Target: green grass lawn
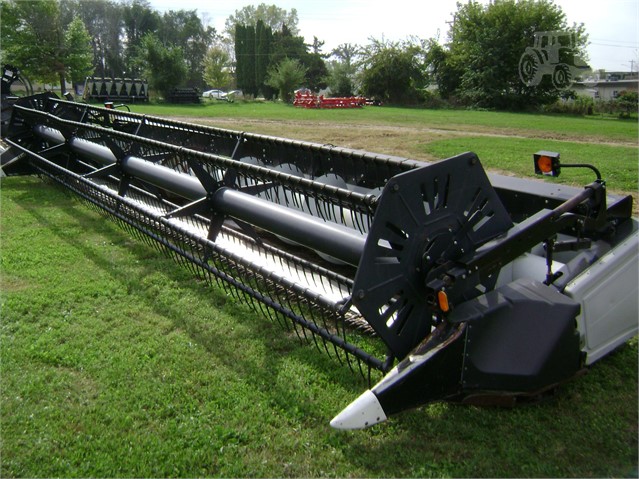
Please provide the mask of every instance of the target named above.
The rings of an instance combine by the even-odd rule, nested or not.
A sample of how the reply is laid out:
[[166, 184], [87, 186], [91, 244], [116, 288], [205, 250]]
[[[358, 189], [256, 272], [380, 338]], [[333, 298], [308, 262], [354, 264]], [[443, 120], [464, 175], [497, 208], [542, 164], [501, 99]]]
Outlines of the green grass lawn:
[[593, 141], [628, 141], [636, 143], [639, 133], [639, 123], [635, 120], [619, 120], [615, 118], [598, 116], [582, 117], [563, 115], [537, 115], [531, 114], [488, 111], [411, 109], [387, 106], [379, 107], [366, 107], [359, 109], [306, 109], [280, 103], [266, 102], [239, 102], [231, 103], [208, 100], [199, 105], [146, 104], [132, 104], [132, 110], [139, 113], [163, 116], [246, 118], [311, 122], [331, 122], [351, 124], [370, 123], [439, 128], [446, 130], [463, 130], [471, 127], [476, 131], [485, 131], [511, 133], [523, 132], [540, 135], [549, 138], [557, 138], [577, 136]]
[[[476, 152], [486, 169], [498, 169], [521, 176], [531, 176], [533, 162], [531, 152], [539, 151], [541, 144], [538, 139], [520, 138], [497, 138], [483, 137], [450, 138], [431, 142], [424, 145], [424, 151], [438, 158], [447, 158], [465, 150]], [[638, 151], [636, 147], [617, 146], [552, 140], [545, 140], [543, 144], [544, 149], [561, 152], [561, 163], [588, 163], [596, 166], [600, 171], [602, 176], [613, 189], [621, 191], [637, 191], [638, 187]], [[594, 181], [596, 177], [590, 169], [569, 169], [564, 168], [560, 177], [551, 181], [582, 185]], [[521, 160], [528, 157], [528, 161]]]
[[[342, 432], [330, 429], [329, 420], [368, 386], [360, 378], [223, 292], [203, 285], [187, 272], [54, 186], [32, 177], [2, 179], [0, 187], [0, 477], [467, 477], [637, 477], [638, 394], [636, 338], [590, 368], [587, 374], [560, 387], [556, 396], [542, 403], [513, 409], [483, 408], [437, 404], [395, 416], [389, 421], [364, 431]], [[463, 125], [475, 132], [533, 131], [562, 152], [563, 161], [584, 161], [592, 157], [605, 175], [624, 185], [618, 189], [636, 190], [637, 179], [628, 163], [636, 165], [636, 147], [596, 143], [600, 136], [622, 143], [636, 140], [636, 122], [477, 112], [406, 110], [385, 107], [350, 111], [306, 111], [282, 105], [239, 103], [193, 107], [135, 106], [134, 111], [163, 115], [245, 117], [315, 122], [321, 121], [427, 125]], [[536, 138], [500, 138], [459, 135], [418, 144], [425, 153], [438, 157], [475, 149], [488, 167], [516, 171], [515, 158], [538, 148]], [[449, 115], [450, 124], [437, 115]]]

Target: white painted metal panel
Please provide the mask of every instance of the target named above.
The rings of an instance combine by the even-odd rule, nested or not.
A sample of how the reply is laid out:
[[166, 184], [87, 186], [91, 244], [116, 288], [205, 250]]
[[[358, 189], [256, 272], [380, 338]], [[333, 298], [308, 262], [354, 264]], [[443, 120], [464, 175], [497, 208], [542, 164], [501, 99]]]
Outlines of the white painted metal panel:
[[587, 364], [591, 364], [638, 333], [639, 296], [638, 278], [639, 274], [639, 231], [635, 230], [633, 234], [609, 252], [567, 285], [564, 293], [582, 304], [582, 311], [578, 319], [578, 327], [584, 341], [583, 349], [587, 354]]

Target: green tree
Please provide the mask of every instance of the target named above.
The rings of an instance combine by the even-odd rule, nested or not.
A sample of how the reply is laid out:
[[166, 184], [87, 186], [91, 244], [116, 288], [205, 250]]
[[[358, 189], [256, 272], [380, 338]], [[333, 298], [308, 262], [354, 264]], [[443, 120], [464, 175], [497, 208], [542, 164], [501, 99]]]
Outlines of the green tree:
[[329, 64], [328, 69], [329, 74], [327, 80], [328, 87], [329, 87], [333, 96], [345, 97], [352, 96], [354, 93], [355, 89], [352, 77], [351, 71], [345, 63], [334, 61]]
[[448, 51], [435, 40], [432, 39], [428, 41], [426, 49], [426, 57], [425, 62], [427, 66], [427, 82], [437, 85], [440, 96], [446, 99], [450, 99], [458, 85], [457, 77], [458, 73], [450, 64]]
[[22, 71], [28, 77], [48, 83], [57, 81], [55, 63], [55, 54], [61, 44], [62, 36], [59, 5], [55, 0], [35, 1], [24, 1], [2, 0], [1, 7], [2, 28], [0, 30], [2, 37], [3, 62], [12, 63]]
[[256, 36], [255, 27], [250, 25], [237, 25], [235, 32], [235, 54], [237, 67], [236, 68], [236, 80], [238, 88], [242, 89], [246, 93], [252, 95], [256, 95], [258, 90], [256, 82]]
[[333, 95], [340, 96], [352, 96], [356, 90], [355, 82], [357, 70], [355, 64], [355, 60], [359, 54], [359, 46], [348, 43], [339, 45], [331, 51], [330, 56], [336, 58], [328, 63], [328, 72], [327, 83], [330, 88]]
[[265, 98], [269, 98], [273, 96], [274, 92], [270, 86], [265, 84], [270, 64], [270, 56], [273, 38], [273, 33], [271, 27], [265, 24], [262, 20], [258, 20], [256, 27], [256, 46], [255, 73], [256, 81], [255, 79], [256, 88], [261, 91]]
[[155, 32], [158, 29], [161, 19], [160, 15], [151, 8], [148, 0], [129, 0], [123, 7], [124, 38], [126, 45], [124, 52], [124, 57], [127, 74], [132, 77], [140, 77], [146, 67], [146, 52], [143, 46], [143, 40], [147, 34]]
[[84, 23], [91, 37], [91, 43], [93, 51], [93, 65], [94, 73], [103, 77], [119, 77], [123, 75], [126, 69], [124, 56], [123, 27], [123, 19], [124, 5], [111, 0], [60, 0], [60, 5], [63, 23], [70, 23], [74, 16], [79, 16]]
[[273, 43], [273, 34], [270, 28], [262, 20], [258, 20], [255, 26], [240, 24], [235, 27], [235, 47], [237, 86], [246, 93], [255, 96], [261, 91], [266, 97], [270, 97], [273, 93], [265, 82], [267, 75], [268, 69], [272, 61], [271, 50]]
[[503, 109], [519, 109], [538, 106], [556, 101], [561, 93], [547, 77], [540, 85], [526, 86], [519, 76], [519, 61], [526, 48], [533, 45], [535, 32], [560, 31], [570, 33], [575, 37], [574, 52], [584, 58], [584, 49], [587, 39], [583, 25], [568, 26], [565, 15], [559, 6], [547, 0], [496, 0], [487, 4], [471, 1], [464, 4], [459, 3], [449, 34], [447, 49], [438, 51], [434, 65], [440, 90], [444, 96], [455, 96], [467, 105]]
[[426, 83], [425, 71], [422, 47], [414, 42], [388, 42], [378, 41], [373, 39], [372, 43], [365, 48], [361, 65], [361, 90], [364, 95], [377, 98], [386, 102], [397, 104], [406, 104], [417, 103], [421, 98], [421, 93]]
[[225, 88], [229, 87], [232, 81], [232, 77], [230, 71], [230, 57], [225, 49], [220, 46], [214, 46], [209, 49], [203, 61], [204, 75], [204, 79], [207, 85], [217, 88]]
[[76, 17], [68, 24], [63, 23], [59, 2], [55, 0], [24, 0], [18, 1], [2, 0], [1, 11], [3, 25], [1, 36], [4, 62], [12, 63], [27, 76], [46, 83], [60, 82], [61, 92], [66, 93], [65, 83], [67, 78], [76, 79], [91, 73], [92, 48], [89, 35], [81, 20]]
[[161, 18], [157, 31], [157, 35], [162, 44], [178, 47], [182, 50], [187, 67], [185, 84], [198, 87], [203, 86], [203, 68], [202, 64], [215, 36], [215, 29], [203, 25], [195, 10], [167, 11]]
[[306, 86], [311, 90], [316, 92], [327, 87], [328, 71], [326, 64], [320, 53], [307, 53], [299, 58], [300, 63], [306, 70]]
[[228, 39], [235, 39], [235, 29], [237, 25], [256, 26], [258, 21], [261, 21], [274, 32], [279, 31], [286, 25], [293, 35], [298, 35], [298, 21], [297, 10], [293, 7], [290, 12], [275, 5], [269, 5], [262, 3], [256, 7], [253, 5], [246, 6], [239, 10], [236, 10], [234, 14], [229, 16], [225, 22], [225, 32]]
[[243, 41], [245, 46], [244, 49], [244, 56], [242, 59], [245, 63], [243, 80], [241, 86], [238, 82], [238, 87], [246, 92], [250, 95], [256, 96], [258, 92], [256, 81], [256, 35], [255, 26], [250, 25], [243, 29], [244, 36]]
[[286, 24], [281, 29], [273, 32], [273, 39], [270, 59], [273, 64], [278, 64], [286, 58], [293, 59], [300, 59], [309, 52], [303, 38], [303, 37], [295, 35], [293, 31]]
[[[349, 43], [339, 44], [335, 49], [334, 48], [331, 52], [330, 56], [336, 57], [341, 64], [345, 65], [349, 69], [351, 69], [353, 65], [355, 58], [359, 55], [360, 51], [360, 47]], [[353, 69], [350, 73], [354, 73]]]
[[280, 99], [286, 102], [290, 102], [295, 89], [303, 85], [306, 78], [306, 69], [300, 64], [299, 60], [286, 58], [275, 66], [270, 68], [266, 83], [274, 88], [278, 90]]
[[[323, 57], [322, 53], [309, 53], [309, 49], [310, 45], [305, 44], [304, 38], [296, 35], [285, 24], [281, 30], [273, 33], [272, 49], [270, 60], [272, 64], [278, 65], [285, 59], [294, 59], [298, 60], [301, 66], [305, 68], [307, 85], [312, 90], [317, 91], [327, 85], [326, 80], [328, 73]], [[316, 40], [314, 44], [318, 52], [321, 47], [321, 42]]]
[[639, 96], [637, 92], [633, 91], [623, 91], [615, 100], [616, 106], [621, 110], [620, 115], [619, 113], [620, 118], [629, 118], [633, 115], [636, 115], [639, 107]]
[[71, 22], [65, 31], [64, 38], [65, 77], [70, 79], [75, 86], [79, 83], [83, 83], [86, 77], [93, 72], [93, 53], [90, 47], [91, 43], [91, 37], [83, 22], [79, 17], [75, 17]]
[[[272, 52], [274, 39], [273, 34], [288, 25], [293, 32], [298, 33], [298, 22], [297, 11], [293, 8], [290, 12], [275, 5], [269, 5], [262, 3], [257, 6], [252, 5], [246, 6], [236, 11], [226, 19], [223, 40], [229, 52], [235, 53], [236, 71], [238, 86], [254, 80], [247, 80], [245, 67], [250, 69], [256, 77], [254, 89], [251, 82], [250, 90], [261, 91], [266, 97], [270, 97], [273, 93], [269, 86], [264, 82], [265, 75], [272, 61], [279, 62], [282, 58], [272, 59]], [[244, 56], [239, 59], [237, 55], [238, 50], [244, 55], [248, 45], [243, 44], [238, 47], [237, 38], [243, 38], [244, 34], [237, 35], [236, 28], [244, 29], [252, 27], [256, 29], [256, 44], [255, 53], [267, 61], [258, 60]], [[244, 62], [255, 63], [255, 67], [251, 66], [246, 67]], [[268, 50], [268, 55], [264, 56], [264, 50]], [[264, 27], [258, 26], [258, 22], [262, 23]]]
[[[278, 65], [285, 59], [297, 59], [306, 70], [308, 85], [312, 89], [317, 90], [326, 86], [327, 71], [323, 56], [320, 51], [323, 43], [315, 38], [312, 47], [314, 53], [308, 53], [309, 45], [305, 44], [303, 37], [296, 35], [297, 14], [294, 8], [289, 15], [285, 10], [263, 4], [259, 7], [246, 7], [227, 20], [227, 31], [233, 31], [235, 47], [237, 85], [247, 93], [255, 95], [261, 91], [268, 99], [273, 93], [265, 79], [270, 65]], [[291, 21], [293, 26], [286, 24], [287, 19]]]
[[311, 51], [301, 56], [300, 60], [303, 66], [307, 67], [307, 86], [313, 91], [318, 91], [327, 87], [328, 85], [327, 81], [329, 73], [326, 64], [325, 60], [329, 55], [323, 54], [321, 50], [325, 42], [320, 40], [314, 35], [312, 44], [306, 46], [311, 48]]
[[313, 42], [310, 46], [312, 50], [311, 54], [312, 53], [320, 56], [323, 58], [327, 58], [331, 55], [324, 54], [322, 53], [322, 49], [325, 43], [325, 41], [323, 41], [319, 40], [315, 35], [313, 38]]
[[142, 39], [142, 45], [146, 54], [146, 69], [149, 80], [150, 86], [166, 97], [174, 88], [184, 84], [187, 68], [182, 49], [175, 46], [165, 46], [154, 34], [150, 33]]

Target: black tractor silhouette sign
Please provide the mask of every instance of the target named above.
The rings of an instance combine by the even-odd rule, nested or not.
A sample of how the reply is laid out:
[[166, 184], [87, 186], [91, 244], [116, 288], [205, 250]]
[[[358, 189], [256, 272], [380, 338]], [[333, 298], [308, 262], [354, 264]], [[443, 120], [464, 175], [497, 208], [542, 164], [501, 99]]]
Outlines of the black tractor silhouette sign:
[[536, 86], [540, 84], [544, 75], [550, 75], [554, 87], [558, 89], [567, 88], [582, 71], [590, 68], [575, 52], [574, 43], [574, 35], [568, 32], [556, 31], [549, 32], [536, 32], [534, 36], [534, 46], [526, 48], [520, 59], [519, 66], [519, 74], [523, 83], [528, 86]]

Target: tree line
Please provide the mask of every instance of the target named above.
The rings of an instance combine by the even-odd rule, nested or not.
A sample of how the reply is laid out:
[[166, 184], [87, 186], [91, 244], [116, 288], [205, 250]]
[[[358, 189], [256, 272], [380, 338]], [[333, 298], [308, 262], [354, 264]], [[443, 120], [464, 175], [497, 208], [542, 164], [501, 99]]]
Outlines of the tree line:
[[295, 88], [304, 87], [317, 91], [329, 87], [332, 94], [338, 96], [363, 95], [394, 104], [421, 104], [442, 101], [464, 106], [505, 109], [533, 108], [556, 101], [563, 92], [547, 78], [535, 85], [527, 85], [522, 81], [518, 63], [526, 48], [532, 46], [536, 32], [562, 31], [571, 34], [570, 53], [585, 58], [587, 35], [582, 25], [568, 25], [566, 17], [559, 6], [548, 0], [498, 0], [485, 4], [474, 1], [459, 3], [446, 38], [414, 38], [393, 42], [370, 38], [367, 45], [342, 44], [330, 52], [322, 52], [324, 43], [315, 36], [309, 45], [299, 33], [296, 9], [288, 11], [273, 5], [246, 6], [227, 18], [224, 31], [219, 32], [205, 23], [195, 10], [181, 10], [159, 13], [145, 0], [1, 0], [1, 62], [12, 63], [33, 79], [48, 83], [69, 81], [81, 84], [86, 76], [147, 78], [152, 88], [163, 95], [175, 86], [240, 89], [247, 95], [288, 100]]
[[107, 0], [1, 0], [1, 19], [2, 61], [13, 64], [35, 80], [50, 83], [59, 80], [64, 90], [63, 78], [74, 83], [83, 82], [87, 75], [136, 78], [149, 75], [160, 90], [166, 81], [163, 76], [174, 75], [187, 85], [203, 85], [203, 60], [215, 37], [215, 30], [203, 24], [196, 11], [172, 11], [161, 14], [150, 7], [146, 0], [118, 1]]

